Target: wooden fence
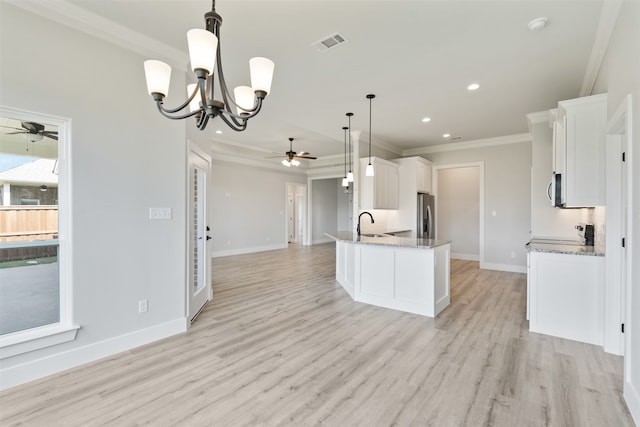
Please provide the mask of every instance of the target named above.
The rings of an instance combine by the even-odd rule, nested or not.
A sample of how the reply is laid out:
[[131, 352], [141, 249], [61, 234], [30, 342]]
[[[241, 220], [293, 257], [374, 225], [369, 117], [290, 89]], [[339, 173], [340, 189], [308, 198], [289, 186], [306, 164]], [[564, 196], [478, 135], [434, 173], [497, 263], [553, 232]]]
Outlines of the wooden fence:
[[16, 205], [12, 206], [0, 206], [0, 242], [7, 241], [38, 240], [43, 240], [57, 238], [58, 232], [58, 206], [52, 205], [41, 205], [33, 206]]
[[58, 206], [52, 205], [40, 205], [34, 206], [14, 205], [12, 206], [0, 206], [0, 261], [34, 258], [44, 256], [53, 256], [57, 254], [57, 246], [38, 246], [23, 248], [2, 249], [2, 242], [9, 242], [58, 239]]

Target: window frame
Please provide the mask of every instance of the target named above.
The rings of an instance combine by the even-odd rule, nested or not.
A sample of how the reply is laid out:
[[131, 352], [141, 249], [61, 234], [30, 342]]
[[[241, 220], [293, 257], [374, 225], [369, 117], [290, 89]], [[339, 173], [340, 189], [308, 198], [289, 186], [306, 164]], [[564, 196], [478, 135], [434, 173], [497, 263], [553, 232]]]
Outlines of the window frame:
[[80, 326], [74, 324], [73, 313], [73, 284], [72, 267], [73, 263], [72, 254], [72, 213], [71, 144], [71, 119], [4, 106], [0, 104], [0, 116], [23, 121], [33, 121], [58, 126], [58, 237], [59, 289], [60, 305], [59, 322], [43, 326], [7, 334], [0, 336], [0, 359], [7, 358], [70, 341], [75, 340]]

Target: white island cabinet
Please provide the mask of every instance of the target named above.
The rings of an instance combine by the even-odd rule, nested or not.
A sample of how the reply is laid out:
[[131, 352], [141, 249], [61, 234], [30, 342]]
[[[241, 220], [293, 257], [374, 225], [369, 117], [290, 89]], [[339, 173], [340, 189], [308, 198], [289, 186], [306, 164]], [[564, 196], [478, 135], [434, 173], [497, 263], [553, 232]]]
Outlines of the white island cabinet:
[[449, 267], [450, 251], [450, 242], [426, 239], [406, 238], [389, 236], [379, 237], [356, 236], [349, 232], [324, 233], [336, 241], [336, 279], [355, 301], [426, 316], [434, 317], [450, 304], [450, 271]]

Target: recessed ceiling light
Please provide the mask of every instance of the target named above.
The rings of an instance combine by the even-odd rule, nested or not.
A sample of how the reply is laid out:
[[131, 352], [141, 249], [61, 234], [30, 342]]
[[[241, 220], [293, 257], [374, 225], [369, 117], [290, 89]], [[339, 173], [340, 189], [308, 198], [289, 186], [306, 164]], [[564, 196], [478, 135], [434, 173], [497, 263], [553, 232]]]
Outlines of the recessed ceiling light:
[[448, 133], [446, 133], [441, 136], [444, 138], [449, 138], [451, 135]]
[[430, 122], [431, 120], [431, 118], [429, 117], [424, 117], [421, 121], [424, 123]]
[[530, 30], [534, 31], [538, 31], [543, 29], [546, 27], [548, 20], [546, 17], [539, 17], [529, 22], [528, 26]]
[[477, 83], [471, 83], [473, 84], [469, 84], [467, 88], [469, 91], [473, 91], [479, 89], [480, 85]]
[[220, 130], [216, 130], [216, 132], [214, 133], [218, 134], [222, 134], [222, 131]]

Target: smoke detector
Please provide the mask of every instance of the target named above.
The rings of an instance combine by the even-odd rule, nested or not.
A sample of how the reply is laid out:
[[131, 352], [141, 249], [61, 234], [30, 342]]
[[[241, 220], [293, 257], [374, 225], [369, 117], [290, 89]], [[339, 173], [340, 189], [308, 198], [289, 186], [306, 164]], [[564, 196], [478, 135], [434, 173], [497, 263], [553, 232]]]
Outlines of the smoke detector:
[[545, 28], [549, 20], [545, 17], [539, 17], [529, 22], [528, 26], [530, 30], [535, 31], [539, 31]]
[[323, 52], [336, 47], [349, 41], [342, 36], [342, 35], [336, 32], [337, 33], [332, 34], [321, 39], [311, 44], [311, 46], [315, 48], [318, 52]]

